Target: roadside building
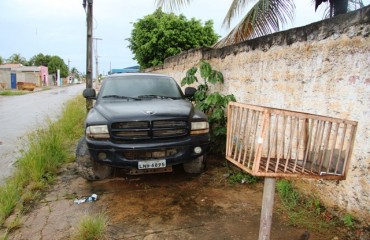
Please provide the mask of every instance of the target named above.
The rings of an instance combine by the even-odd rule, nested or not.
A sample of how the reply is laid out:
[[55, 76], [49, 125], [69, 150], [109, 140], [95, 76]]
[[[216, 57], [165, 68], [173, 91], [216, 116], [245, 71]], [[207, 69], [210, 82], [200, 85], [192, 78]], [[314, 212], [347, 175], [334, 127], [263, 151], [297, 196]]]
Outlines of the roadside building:
[[0, 66], [0, 81], [1, 85], [8, 89], [17, 89], [17, 84], [22, 83], [32, 83], [37, 87], [48, 86], [49, 82], [48, 67], [42, 66], [24, 66], [20, 64], [5, 64]]

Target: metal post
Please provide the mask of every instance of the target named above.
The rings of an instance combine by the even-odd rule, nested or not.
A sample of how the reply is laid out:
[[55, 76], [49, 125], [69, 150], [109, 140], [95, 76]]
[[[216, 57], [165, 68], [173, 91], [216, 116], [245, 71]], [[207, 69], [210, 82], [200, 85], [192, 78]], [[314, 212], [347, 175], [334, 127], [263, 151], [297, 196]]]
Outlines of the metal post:
[[[93, 38], [92, 40], [93, 32], [93, 0], [87, 0], [88, 4], [87, 5], [87, 42], [86, 63], [86, 88], [92, 88], [92, 82], [93, 62], [93, 56], [92, 52], [93, 46]], [[92, 99], [86, 99], [86, 107], [89, 111], [92, 107]]]
[[268, 240], [270, 239], [270, 235], [272, 222], [272, 218], [274, 201], [276, 178], [265, 177], [264, 184], [263, 197], [261, 214], [260, 225], [259, 236], [258, 240]]
[[96, 83], [97, 84], [98, 81], [99, 83], [98, 79], [99, 81], [99, 74], [98, 59], [99, 58], [98, 53], [98, 40], [102, 40], [102, 38], [93, 38], [94, 41], [95, 39], [95, 66], [96, 70], [95, 68], [96, 74], [95, 73]]

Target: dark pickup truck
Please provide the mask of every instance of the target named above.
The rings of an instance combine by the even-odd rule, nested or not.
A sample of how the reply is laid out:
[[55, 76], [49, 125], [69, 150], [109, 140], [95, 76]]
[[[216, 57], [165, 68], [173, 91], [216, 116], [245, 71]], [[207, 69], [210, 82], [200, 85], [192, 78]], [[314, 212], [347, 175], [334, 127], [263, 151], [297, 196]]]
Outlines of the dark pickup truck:
[[141, 174], [157, 172], [167, 172], [172, 171], [172, 165], [182, 164], [186, 173], [201, 173], [204, 169], [204, 155], [209, 143], [209, 124], [205, 114], [193, 106], [189, 99], [195, 94], [195, 88], [185, 88], [185, 95], [174, 79], [166, 75], [142, 73], [131, 73], [110, 75], [104, 79], [101, 89], [97, 95], [94, 89], [85, 89], [83, 94], [85, 98], [97, 100], [94, 106], [89, 112], [85, 122], [85, 136], [81, 138], [77, 146], [76, 157], [79, 173], [87, 180], [99, 180], [111, 176], [113, 168], [126, 169], [128, 174]]

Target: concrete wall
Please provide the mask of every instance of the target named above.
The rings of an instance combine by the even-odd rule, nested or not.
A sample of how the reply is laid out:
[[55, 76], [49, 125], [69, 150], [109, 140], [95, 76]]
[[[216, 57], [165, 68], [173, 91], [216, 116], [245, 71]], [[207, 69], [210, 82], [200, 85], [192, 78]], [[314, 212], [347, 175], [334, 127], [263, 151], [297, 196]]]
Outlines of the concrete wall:
[[41, 85], [40, 73], [38, 72], [23, 72], [15, 71], [16, 74], [17, 82], [24, 82], [35, 83], [37, 87], [40, 87]]
[[11, 70], [9, 69], [0, 69], [0, 83], [5, 83], [6, 86], [5, 87], [6, 89], [11, 88]]
[[357, 11], [299, 28], [277, 33], [231, 46], [219, 49], [202, 49], [189, 51], [167, 59], [162, 67], [146, 70], [149, 71], [169, 74], [179, 81], [184, 77], [187, 70], [198, 63], [200, 59], [205, 59], [216, 69], [224, 73], [225, 85], [213, 89], [226, 94], [234, 94], [238, 102], [274, 107], [358, 121], [358, 129], [347, 180], [338, 182], [310, 180], [296, 183], [308, 193], [315, 193], [328, 207], [352, 214], [364, 222], [370, 218], [370, 70], [370, 6]]

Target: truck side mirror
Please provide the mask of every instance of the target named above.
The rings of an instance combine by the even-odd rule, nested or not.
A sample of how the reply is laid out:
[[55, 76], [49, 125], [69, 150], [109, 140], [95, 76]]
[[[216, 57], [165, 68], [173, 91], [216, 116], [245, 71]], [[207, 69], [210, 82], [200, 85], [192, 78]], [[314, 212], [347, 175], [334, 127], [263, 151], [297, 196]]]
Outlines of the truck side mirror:
[[86, 99], [96, 99], [96, 93], [95, 89], [91, 88], [86, 88], [85, 90], [84, 88], [83, 95]]
[[185, 97], [188, 98], [192, 98], [197, 90], [195, 89], [197, 88], [191, 87], [186, 87], [185, 90]]

